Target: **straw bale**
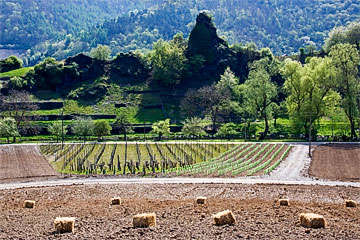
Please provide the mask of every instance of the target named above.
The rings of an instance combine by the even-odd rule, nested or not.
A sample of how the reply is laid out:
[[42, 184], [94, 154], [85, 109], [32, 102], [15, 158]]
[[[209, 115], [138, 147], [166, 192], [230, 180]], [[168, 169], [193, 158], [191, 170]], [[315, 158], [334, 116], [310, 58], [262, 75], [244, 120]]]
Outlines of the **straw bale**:
[[236, 221], [234, 214], [229, 210], [225, 210], [225, 211], [220, 212], [214, 215], [213, 216], [214, 224], [218, 226], [225, 225], [227, 224], [230, 225], [234, 224]]
[[133, 219], [133, 227], [136, 228], [141, 228], [156, 227], [156, 214], [154, 213], [142, 213], [144, 214], [139, 214], [134, 216]]
[[326, 227], [327, 223], [324, 217], [320, 215], [312, 213], [301, 213], [299, 217], [300, 223], [303, 226], [307, 228], [324, 228]]
[[357, 207], [357, 202], [352, 200], [345, 200], [345, 203], [346, 207]]
[[196, 203], [199, 204], [206, 204], [207, 197], [206, 199], [206, 197], [199, 197], [196, 199]]
[[25, 208], [34, 208], [35, 206], [35, 201], [29, 200], [25, 200], [24, 205]]
[[290, 199], [279, 199], [279, 205], [282, 206], [289, 206], [290, 205], [289, 200]]
[[111, 204], [114, 205], [120, 205], [121, 203], [121, 198], [116, 197], [111, 199]]
[[65, 217], [61, 218], [56, 218], [54, 222], [55, 227], [55, 231], [58, 233], [74, 233], [75, 223], [75, 218], [71, 217]]

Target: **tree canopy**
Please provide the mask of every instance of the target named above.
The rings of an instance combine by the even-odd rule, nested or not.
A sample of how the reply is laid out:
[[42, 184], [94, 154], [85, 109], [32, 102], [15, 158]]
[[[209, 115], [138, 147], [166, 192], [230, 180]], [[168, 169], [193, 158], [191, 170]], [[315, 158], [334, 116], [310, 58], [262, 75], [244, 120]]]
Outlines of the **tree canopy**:
[[165, 119], [167, 120], [160, 121], [153, 123], [152, 128], [152, 133], [157, 134], [158, 134], [159, 138], [159, 140], [161, 140], [163, 135], [170, 134], [170, 119]]
[[86, 138], [94, 134], [94, 123], [92, 119], [90, 118], [78, 118], [73, 124], [72, 126], [72, 130], [75, 135], [83, 137], [83, 140], [86, 141]]
[[294, 121], [295, 127], [298, 129], [307, 129], [310, 119], [314, 122], [321, 117], [327, 116], [340, 101], [340, 95], [333, 89], [336, 85], [336, 72], [332, 66], [332, 62], [330, 58], [320, 58], [312, 57], [309, 62], [303, 66], [298, 62], [286, 59], [283, 73], [286, 79], [284, 86], [287, 95], [286, 102], [289, 115]]
[[8, 117], [3, 118], [5, 119], [0, 119], [0, 136], [3, 137], [7, 138], [9, 144], [9, 138], [13, 137], [17, 137], [20, 136], [15, 119]]

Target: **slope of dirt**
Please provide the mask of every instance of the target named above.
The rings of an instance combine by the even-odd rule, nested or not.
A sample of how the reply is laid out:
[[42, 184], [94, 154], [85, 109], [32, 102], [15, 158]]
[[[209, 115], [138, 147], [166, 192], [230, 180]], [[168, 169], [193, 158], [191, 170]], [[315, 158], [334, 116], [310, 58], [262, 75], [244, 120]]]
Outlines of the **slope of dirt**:
[[[345, 187], [266, 185], [217, 184], [120, 184], [118, 185], [101, 185], [36, 188], [0, 191], [0, 239], [179, 239], [334, 239], [360, 239], [360, 208], [344, 208], [343, 198], [360, 199], [360, 193], [357, 188]], [[328, 220], [328, 227], [324, 229], [305, 229], [298, 223], [298, 215], [303, 212], [314, 212], [322, 215]], [[133, 215], [145, 212], [156, 212], [158, 227], [147, 229], [132, 229], [132, 219]], [[59, 216], [64, 217], [68, 216], [76, 217], [75, 234], [55, 234], [53, 225], [54, 219]], [[215, 227], [212, 223], [211, 215], [226, 209], [232, 210], [237, 219], [237, 223], [232, 226]], [[291, 198], [291, 207], [279, 207], [275, 200], [281, 197]], [[35, 209], [23, 209], [23, 202], [26, 198], [38, 201]], [[122, 196], [122, 204], [118, 206], [109, 206], [110, 198], [115, 196]], [[208, 196], [208, 205], [195, 205], [196, 196]]]
[[16, 179], [23, 178], [54, 176], [59, 175], [53, 169], [45, 158], [41, 154], [37, 146], [17, 145], [13, 145], [9, 146], [8, 145], [4, 146], [0, 146], [0, 180]]
[[326, 145], [322, 145], [316, 146], [313, 151], [313, 155], [311, 165], [309, 171], [310, 176], [325, 179], [344, 181], [353, 181], [360, 182], [360, 144], [328, 144]]

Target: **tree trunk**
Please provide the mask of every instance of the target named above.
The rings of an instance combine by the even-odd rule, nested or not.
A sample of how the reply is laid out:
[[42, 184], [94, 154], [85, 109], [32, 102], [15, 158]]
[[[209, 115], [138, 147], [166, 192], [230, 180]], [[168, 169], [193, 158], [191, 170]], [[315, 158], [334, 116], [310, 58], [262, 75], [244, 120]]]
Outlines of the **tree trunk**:
[[355, 123], [353, 118], [350, 114], [349, 116], [349, 118], [351, 129], [351, 138], [352, 140], [357, 137], [355, 129]]
[[277, 126], [277, 117], [275, 117], [274, 120], [274, 127], [276, 130]]
[[265, 127], [264, 132], [260, 135], [259, 140], [264, 140], [266, 137], [268, 133], [269, 128], [267, 116], [265, 116], [264, 119], [265, 123]]

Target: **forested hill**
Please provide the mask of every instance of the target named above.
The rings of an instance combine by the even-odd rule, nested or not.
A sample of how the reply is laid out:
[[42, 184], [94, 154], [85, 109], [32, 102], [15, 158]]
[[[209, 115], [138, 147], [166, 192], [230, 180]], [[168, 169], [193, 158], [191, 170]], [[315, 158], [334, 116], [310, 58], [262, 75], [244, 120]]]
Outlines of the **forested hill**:
[[360, 18], [360, 1], [344, 0], [267, 0], [263, 1], [243, 0], [221, 0], [217, 1], [199, 0], [183, 0], [181, 1], [170, 1], [154, 9], [141, 11], [136, 14], [132, 14], [108, 21], [102, 25], [97, 27], [88, 35], [88, 39], [105, 44], [114, 44], [126, 50], [138, 48], [149, 48], [154, 40], [160, 37], [167, 40], [171, 39], [173, 35], [180, 31], [187, 37], [194, 24], [195, 16], [202, 10], [209, 10], [213, 16], [220, 35], [224, 35], [229, 43], [241, 43], [254, 42], [260, 47], [270, 47], [275, 54], [280, 54], [297, 52], [299, 48], [314, 43], [318, 47], [322, 46], [324, 40], [331, 29], [336, 26], [341, 26]]
[[165, 0], [35, 0], [0, 0], [0, 44], [6, 47], [11, 46], [22, 49], [32, 47], [37, 44], [44, 41], [62, 39], [68, 34], [76, 34], [82, 30], [85, 31], [91, 27], [103, 21], [128, 12], [135, 9], [142, 10], [163, 2]]
[[126, 51], [138, 49], [148, 49], [152, 47], [153, 42], [161, 38], [169, 40], [178, 32], [182, 32], [187, 37], [195, 23], [196, 15], [202, 10], [209, 10], [213, 15], [219, 34], [225, 37], [230, 44], [237, 42], [243, 43], [250, 42], [255, 42], [258, 47], [270, 47], [275, 54], [279, 55], [297, 52], [299, 48], [311, 45], [318, 47], [322, 46], [324, 39], [333, 27], [345, 25], [351, 21], [360, 20], [360, 2], [356, 0], [266, 0], [259, 1], [247, 0], [161, 0], [89, 0], [85, 1], [75, 0], [71, 1], [63, 0], [54, 1], [0, 0], [0, 45], [12, 46], [25, 49], [32, 47], [25, 57], [25, 64], [33, 64], [51, 55], [59, 60], [83, 51], [89, 51], [98, 44], [105, 44], [110, 46], [114, 55], [120, 51]]

